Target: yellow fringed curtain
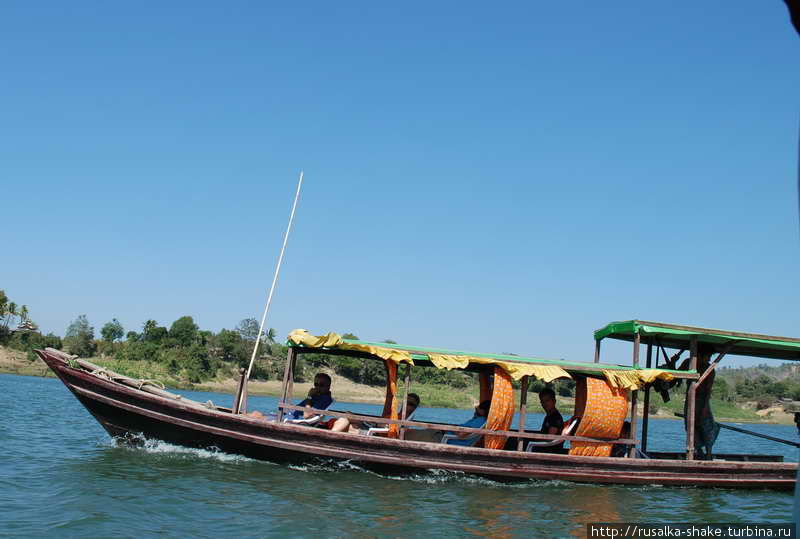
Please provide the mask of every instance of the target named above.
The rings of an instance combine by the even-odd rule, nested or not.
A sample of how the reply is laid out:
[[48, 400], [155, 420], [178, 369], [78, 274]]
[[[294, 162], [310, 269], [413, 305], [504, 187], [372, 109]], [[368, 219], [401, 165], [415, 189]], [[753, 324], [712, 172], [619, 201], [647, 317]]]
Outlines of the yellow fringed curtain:
[[362, 344], [347, 343], [343, 341], [340, 335], [332, 332], [322, 336], [313, 336], [303, 329], [296, 329], [289, 334], [288, 339], [291, 342], [313, 348], [330, 347], [345, 350], [359, 351], [374, 355], [382, 359], [396, 363], [404, 362], [413, 365], [413, 361], [409, 352], [402, 350], [398, 350], [379, 346]]
[[642, 369], [631, 371], [607, 370], [603, 370], [603, 375], [612, 387], [631, 390], [641, 389], [644, 384], [651, 383], [657, 379], [661, 379], [668, 382], [674, 379], [674, 376], [670, 373], [660, 369]]
[[558, 378], [571, 378], [571, 375], [561, 367], [552, 365], [527, 365], [512, 363], [490, 358], [462, 355], [455, 355], [428, 353], [427, 356], [436, 367], [449, 370], [456, 369], [464, 369], [470, 364], [478, 364], [499, 366], [515, 380], [519, 380], [524, 376], [532, 376], [548, 383]]

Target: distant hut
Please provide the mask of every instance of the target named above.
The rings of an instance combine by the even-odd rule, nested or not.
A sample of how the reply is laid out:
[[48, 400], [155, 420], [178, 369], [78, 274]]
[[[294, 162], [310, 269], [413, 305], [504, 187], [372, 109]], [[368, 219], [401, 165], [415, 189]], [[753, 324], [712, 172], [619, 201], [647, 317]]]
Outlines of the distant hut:
[[18, 325], [16, 329], [11, 331], [11, 333], [20, 332], [38, 332], [38, 328], [35, 323], [30, 320], [26, 320]]

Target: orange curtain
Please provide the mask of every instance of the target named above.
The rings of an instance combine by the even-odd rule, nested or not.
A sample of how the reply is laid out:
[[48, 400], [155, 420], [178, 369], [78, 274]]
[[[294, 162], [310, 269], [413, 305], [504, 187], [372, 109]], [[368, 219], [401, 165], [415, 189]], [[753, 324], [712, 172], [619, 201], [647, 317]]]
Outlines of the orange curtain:
[[[628, 393], [627, 389], [612, 388], [606, 380], [588, 377], [577, 380], [576, 393], [576, 416], [581, 416], [581, 421], [574, 435], [590, 437], [615, 438], [619, 437], [628, 412]], [[570, 445], [569, 455], [599, 456], [606, 457], [610, 456], [613, 444], [599, 442], [578, 442], [572, 441]]]
[[[508, 430], [512, 422], [515, 410], [514, 401], [514, 397], [511, 376], [500, 367], [495, 366], [494, 385], [491, 401], [491, 407], [485, 428], [491, 430]], [[505, 445], [508, 436], [494, 435], [488, 435], [484, 437], [484, 447], [492, 449], [502, 449]]]
[[[387, 385], [385, 401], [382, 417], [386, 418], [395, 419], [399, 419], [397, 408], [397, 363], [385, 360], [384, 363], [386, 369], [387, 379]], [[388, 437], [396, 439], [399, 435], [399, 426], [396, 424], [388, 424]]]

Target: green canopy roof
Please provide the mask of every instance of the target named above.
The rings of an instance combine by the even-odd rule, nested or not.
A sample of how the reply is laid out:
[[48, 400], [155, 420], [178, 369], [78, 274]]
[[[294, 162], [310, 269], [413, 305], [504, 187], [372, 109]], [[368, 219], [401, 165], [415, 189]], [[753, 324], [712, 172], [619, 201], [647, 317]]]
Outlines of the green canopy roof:
[[595, 340], [599, 341], [605, 338], [633, 341], [637, 332], [641, 337], [643, 342], [647, 342], [650, 337], [656, 345], [678, 349], [689, 349], [692, 338], [696, 337], [698, 342], [713, 346], [718, 353], [730, 343], [734, 343], [728, 354], [788, 360], [800, 360], [800, 339], [731, 331], [636, 320], [611, 322], [594, 333]]

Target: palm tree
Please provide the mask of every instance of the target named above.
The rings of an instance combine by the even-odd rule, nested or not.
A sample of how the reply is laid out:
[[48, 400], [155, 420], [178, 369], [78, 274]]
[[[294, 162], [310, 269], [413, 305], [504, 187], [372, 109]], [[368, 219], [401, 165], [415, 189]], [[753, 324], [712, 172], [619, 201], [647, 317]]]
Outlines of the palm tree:
[[27, 322], [29, 318], [29, 313], [28, 309], [26, 305], [23, 305], [20, 310], [19, 317], [20, 315], [20, 322], [23, 323]]
[[17, 306], [15, 302], [8, 302], [7, 313], [8, 317], [4, 327], [8, 328], [12, 321], [17, 315]]
[[0, 324], [4, 319], [7, 311], [6, 311], [8, 299], [4, 291], [5, 290], [0, 290]]
[[266, 333], [266, 339], [271, 343], [275, 343], [275, 339], [277, 335], [276, 330], [273, 328], [269, 328], [267, 332]]

